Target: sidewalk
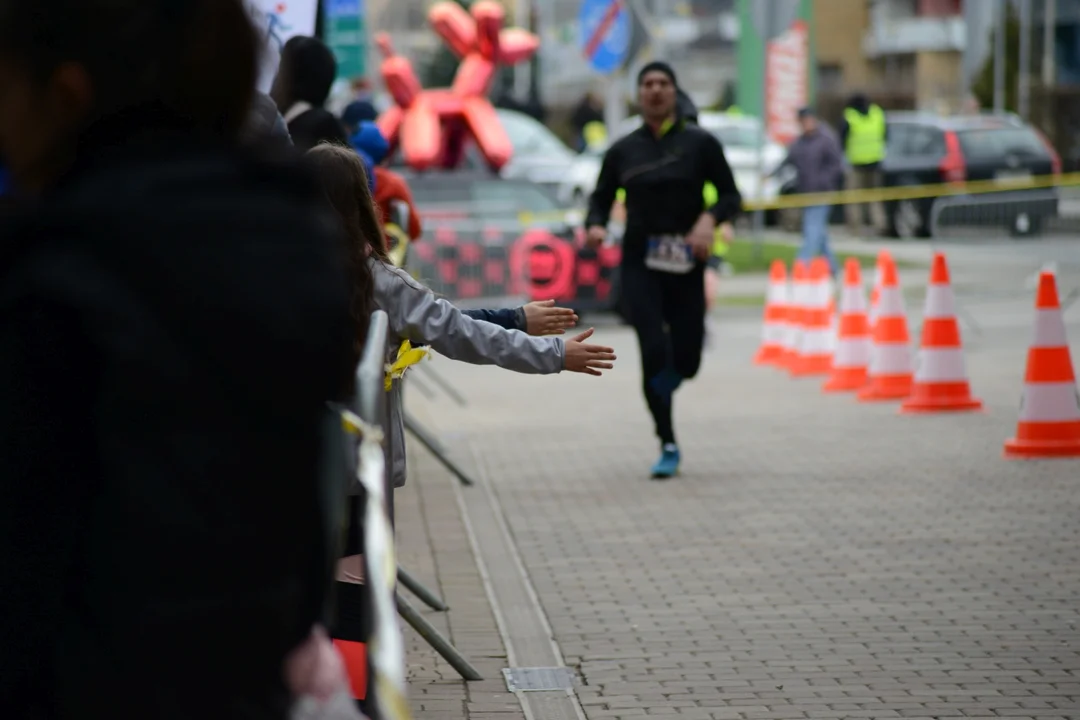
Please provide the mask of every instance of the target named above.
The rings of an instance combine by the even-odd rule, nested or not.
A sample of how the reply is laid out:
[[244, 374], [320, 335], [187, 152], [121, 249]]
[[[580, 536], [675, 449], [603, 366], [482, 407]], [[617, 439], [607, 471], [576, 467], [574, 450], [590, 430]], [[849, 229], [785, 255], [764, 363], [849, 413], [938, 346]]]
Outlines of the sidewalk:
[[[1080, 718], [1080, 461], [1012, 463], [1001, 459], [1001, 444], [1015, 429], [1031, 312], [1029, 298], [973, 310], [983, 329], [966, 337], [969, 374], [988, 412], [956, 416], [900, 417], [894, 404], [868, 405], [819, 393], [820, 380], [794, 381], [749, 364], [760, 331], [756, 322], [724, 321], [699, 377], [677, 396], [677, 425], [686, 457], [682, 477], [664, 484], [644, 478], [656, 450], [639, 393], [636, 342], [625, 328], [603, 328], [596, 339], [616, 346], [620, 366], [605, 377], [531, 377], [435, 359], [439, 371], [470, 399], [466, 409], [411, 393], [409, 405], [477, 476], [479, 486], [461, 489], [421, 452], [415, 452], [409, 487], [399, 493], [401, 558], [406, 567], [444, 594], [452, 610], [440, 619], [488, 680], [467, 687], [409, 635], [410, 693], [418, 719], [518, 720], [526, 717], [498, 674], [510, 661], [494, 618], [503, 616], [507, 642], [516, 643], [515, 666], [533, 666], [537, 646], [518, 642], [517, 635], [533, 624], [532, 610], [546, 619], [564, 665], [580, 675], [572, 714], [535, 710], [535, 693], [519, 693], [534, 720], [583, 717], [587, 720], [785, 720], [863, 718]], [[514, 580], [492, 557], [517, 552], [531, 582], [533, 608], [503, 605], [500, 584]], [[1074, 357], [1080, 357], [1080, 328], [1071, 322]], [[490, 498], [491, 514], [476, 512]]]

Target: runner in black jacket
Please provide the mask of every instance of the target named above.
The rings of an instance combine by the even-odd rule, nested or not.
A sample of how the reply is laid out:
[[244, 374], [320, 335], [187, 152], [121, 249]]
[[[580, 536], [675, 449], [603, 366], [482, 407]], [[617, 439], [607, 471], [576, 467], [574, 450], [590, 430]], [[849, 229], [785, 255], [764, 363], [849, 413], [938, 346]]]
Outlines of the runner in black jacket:
[[[719, 141], [709, 132], [681, 120], [677, 110], [677, 84], [673, 69], [661, 61], [647, 64], [638, 75], [638, 99], [644, 123], [642, 127], [613, 144], [607, 151], [586, 220], [588, 243], [595, 247], [604, 241], [609, 213], [619, 188], [625, 188], [627, 216], [621, 267], [622, 291], [630, 320], [638, 335], [642, 358], [645, 396], [662, 445], [661, 454], [651, 473], [656, 480], [675, 476], [681, 459], [672, 424], [672, 395], [683, 380], [693, 378], [699, 369], [704, 338], [706, 304], [703, 274], [710, 255], [716, 226], [733, 218], [740, 211], [741, 199]], [[718, 201], [703, 214], [701, 200], [705, 183], [710, 181], [718, 191]]]

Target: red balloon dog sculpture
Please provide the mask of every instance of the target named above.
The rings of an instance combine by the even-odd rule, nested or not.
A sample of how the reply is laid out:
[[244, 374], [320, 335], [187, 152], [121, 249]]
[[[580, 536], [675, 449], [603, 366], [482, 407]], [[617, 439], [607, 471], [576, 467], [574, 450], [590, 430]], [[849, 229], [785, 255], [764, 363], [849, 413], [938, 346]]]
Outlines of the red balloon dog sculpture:
[[422, 89], [409, 60], [395, 54], [387, 35], [383, 32], [375, 39], [384, 57], [380, 70], [386, 86], [396, 104], [378, 118], [377, 124], [393, 148], [400, 145], [405, 164], [419, 171], [435, 167], [450, 169], [459, 164], [465, 140], [472, 137], [491, 169], [497, 170], [508, 162], [512, 154], [512, 146], [487, 95], [498, 65], [511, 65], [529, 59], [539, 47], [539, 37], [521, 28], [502, 28], [505, 16], [502, 6], [490, 0], [479, 0], [467, 11], [454, 2], [439, 2], [430, 9], [428, 19], [435, 30], [461, 61], [452, 87], [440, 89]]

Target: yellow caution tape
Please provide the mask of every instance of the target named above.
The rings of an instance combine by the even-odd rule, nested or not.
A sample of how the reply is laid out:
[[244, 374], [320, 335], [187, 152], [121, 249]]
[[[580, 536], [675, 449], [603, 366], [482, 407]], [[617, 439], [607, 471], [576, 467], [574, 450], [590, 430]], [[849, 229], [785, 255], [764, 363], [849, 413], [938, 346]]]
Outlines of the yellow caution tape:
[[387, 365], [385, 383], [385, 391], [390, 392], [394, 380], [402, 378], [408, 369], [428, 356], [428, 350], [423, 348], [413, 348], [409, 340], [404, 340], [399, 347], [395, 361]]
[[[745, 212], [799, 208], [822, 205], [843, 205], [873, 202], [892, 202], [904, 200], [997, 193], [1004, 192], [1080, 186], [1080, 172], [1055, 175], [1049, 175], [960, 182], [886, 187], [866, 189], [783, 195], [773, 199], [759, 201], [744, 199], [742, 207]], [[553, 211], [546, 213], [521, 213], [518, 219], [523, 223], [566, 221], [566, 211]]]
[[999, 192], [1067, 187], [1080, 185], [1080, 172], [1058, 175], [1050, 175], [909, 186], [893, 186], [867, 189], [785, 195], [768, 201], [744, 201], [743, 209], [748, 212], [761, 210], [797, 208], [821, 205], [841, 205], [871, 202], [890, 202], [903, 200], [986, 194]]

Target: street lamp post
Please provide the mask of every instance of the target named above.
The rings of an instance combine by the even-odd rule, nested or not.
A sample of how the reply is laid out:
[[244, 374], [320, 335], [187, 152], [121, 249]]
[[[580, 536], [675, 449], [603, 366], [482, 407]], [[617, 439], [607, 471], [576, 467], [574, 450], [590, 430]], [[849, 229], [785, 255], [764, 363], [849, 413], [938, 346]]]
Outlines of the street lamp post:
[[1032, 13], [1031, 0], [1019, 0], [1019, 19], [1020, 27], [1018, 76], [1018, 113], [1025, 121], [1029, 120], [1030, 108], [1031, 74], [1031, 51]]

